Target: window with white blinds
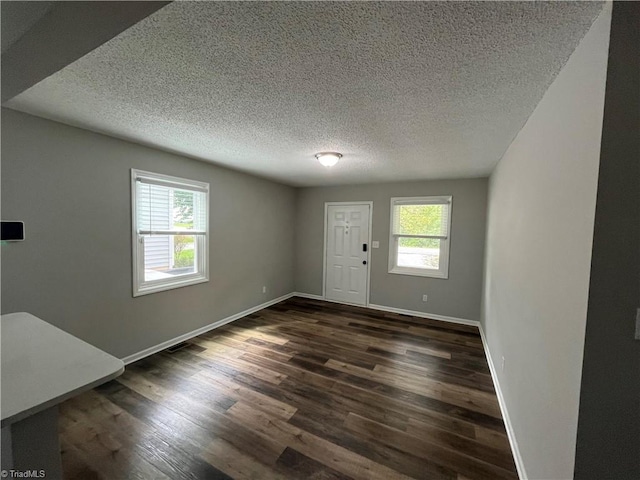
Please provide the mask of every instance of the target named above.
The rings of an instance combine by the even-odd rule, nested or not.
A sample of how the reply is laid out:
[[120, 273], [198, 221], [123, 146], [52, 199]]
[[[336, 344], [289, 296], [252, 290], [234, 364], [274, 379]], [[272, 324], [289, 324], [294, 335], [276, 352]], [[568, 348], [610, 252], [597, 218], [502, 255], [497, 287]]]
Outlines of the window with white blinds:
[[209, 183], [202, 182], [132, 169], [133, 268], [133, 295], [136, 296], [208, 281], [208, 207]]
[[407, 197], [391, 199], [391, 211], [389, 269], [390, 273], [448, 278], [451, 214], [452, 196], [431, 196], [429, 197]]

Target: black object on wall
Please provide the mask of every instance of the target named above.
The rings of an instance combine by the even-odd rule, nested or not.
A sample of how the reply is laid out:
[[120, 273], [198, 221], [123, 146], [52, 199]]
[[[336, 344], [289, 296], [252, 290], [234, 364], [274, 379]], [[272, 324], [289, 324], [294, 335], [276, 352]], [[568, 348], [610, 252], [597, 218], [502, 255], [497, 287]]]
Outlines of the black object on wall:
[[24, 222], [18, 221], [1, 221], [1, 225], [0, 240], [5, 241], [20, 241], [24, 240]]

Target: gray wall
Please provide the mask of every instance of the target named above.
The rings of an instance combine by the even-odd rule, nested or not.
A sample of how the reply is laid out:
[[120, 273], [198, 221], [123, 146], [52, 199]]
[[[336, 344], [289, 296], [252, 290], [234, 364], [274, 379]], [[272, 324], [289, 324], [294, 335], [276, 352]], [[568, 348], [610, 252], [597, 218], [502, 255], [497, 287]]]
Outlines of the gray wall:
[[[321, 295], [323, 272], [324, 203], [336, 201], [373, 201], [372, 239], [380, 241], [380, 249], [371, 249], [371, 274], [370, 303], [375, 304], [472, 320], [479, 320], [485, 233], [487, 179], [456, 180], [388, 183], [331, 187], [301, 188], [298, 192], [296, 220], [296, 252], [295, 285], [298, 292]], [[420, 196], [425, 195], [453, 195], [451, 243], [449, 279], [442, 279], [392, 274], [388, 273], [390, 210], [390, 198], [398, 196]], [[429, 299], [427, 303], [422, 302], [422, 294], [427, 294]]]
[[[295, 189], [226, 169], [12, 111], [2, 109], [2, 219], [25, 221], [26, 241], [2, 246], [2, 312], [28, 311], [118, 357], [126, 356], [293, 291], [293, 268]], [[130, 175], [131, 167], [210, 182], [210, 282], [132, 298]], [[262, 294], [262, 285], [268, 286], [268, 294]]]
[[640, 4], [636, 2], [615, 2], [613, 9], [598, 186], [582, 380], [575, 469], [575, 479], [640, 479], [640, 340], [633, 340], [635, 312], [640, 305], [640, 49]]
[[[533, 479], [567, 479], [573, 476], [583, 352], [604, 99], [611, 4], [608, 4], [550, 87], [493, 172], [489, 184], [486, 257], [482, 323], [510, 422], [527, 477]], [[504, 371], [499, 367], [504, 356]]]

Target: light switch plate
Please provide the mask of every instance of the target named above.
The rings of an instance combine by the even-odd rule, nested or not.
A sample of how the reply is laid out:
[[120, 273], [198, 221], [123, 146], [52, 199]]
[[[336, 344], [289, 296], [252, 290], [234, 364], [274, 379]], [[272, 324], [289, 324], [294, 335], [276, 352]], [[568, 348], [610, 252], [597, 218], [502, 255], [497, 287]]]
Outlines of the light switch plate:
[[372, 248], [379, 248], [379, 241], [372, 241]]

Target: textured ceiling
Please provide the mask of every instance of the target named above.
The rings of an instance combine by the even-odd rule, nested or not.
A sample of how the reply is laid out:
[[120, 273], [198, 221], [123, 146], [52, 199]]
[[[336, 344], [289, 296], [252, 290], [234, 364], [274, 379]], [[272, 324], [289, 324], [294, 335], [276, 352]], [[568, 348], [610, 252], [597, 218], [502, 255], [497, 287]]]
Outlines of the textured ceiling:
[[[603, 4], [588, 2], [326, 2], [173, 2], [6, 104], [11, 108], [261, 175], [293, 185], [320, 185], [414, 179], [471, 177], [488, 175], [601, 10]], [[314, 153], [333, 149], [345, 155], [339, 164], [327, 170], [315, 160]]]

